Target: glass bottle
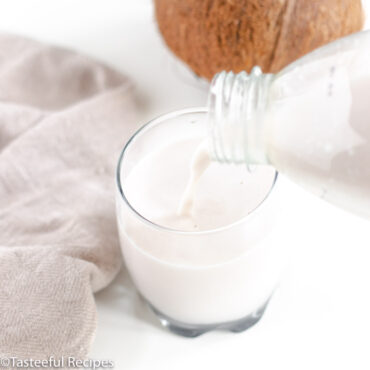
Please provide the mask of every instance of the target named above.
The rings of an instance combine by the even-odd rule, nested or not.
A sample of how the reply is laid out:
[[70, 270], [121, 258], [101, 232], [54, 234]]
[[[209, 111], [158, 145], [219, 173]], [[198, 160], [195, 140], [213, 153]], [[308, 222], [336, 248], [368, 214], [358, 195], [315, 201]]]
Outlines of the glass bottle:
[[276, 74], [264, 74], [257, 66], [249, 74], [242, 72], [237, 74], [222, 72], [215, 76], [211, 85], [209, 97], [209, 137], [211, 157], [220, 162], [240, 164], [268, 164], [322, 198], [357, 214], [370, 218], [370, 31], [355, 34], [338, 40], [316, 50], [294, 62]]

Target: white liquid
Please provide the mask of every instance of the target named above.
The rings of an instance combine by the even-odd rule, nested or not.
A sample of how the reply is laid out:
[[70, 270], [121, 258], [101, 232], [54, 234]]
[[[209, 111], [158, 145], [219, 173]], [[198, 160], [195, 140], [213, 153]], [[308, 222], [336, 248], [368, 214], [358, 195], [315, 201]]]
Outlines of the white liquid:
[[178, 211], [178, 216], [186, 216], [191, 217], [196, 189], [198, 183], [201, 177], [211, 163], [211, 159], [209, 155], [206, 140], [199, 145], [192, 158], [190, 169], [190, 177], [188, 181], [187, 186], [181, 200]]
[[[289, 97], [289, 104], [277, 105], [271, 115], [269, 131], [269, 156], [271, 161], [278, 170], [317, 195], [343, 208], [370, 219], [370, 116], [369, 96], [370, 78], [350, 81], [347, 74], [340, 75], [339, 70], [337, 80], [331, 82], [331, 91], [330, 99], [325, 95], [328, 89], [324, 80], [296, 97]], [[316, 112], [313, 117], [312, 111]]]
[[[161, 312], [181, 322], [197, 324], [215, 323], [239, 319], [248, 315], [265, 303], [271, 294], [277, 282], [280, 270], [281, 252], [267, 236], [272, 226], [274, 214], [273, 198], [262, 205], [247, 222], [239, 222], [232, 227], [209, 233], [180, 233], [170, 232], [145, 223], [125, 207], [119, 211], [121, 244], [126, 264], [135, 283], [142, 295]], [[152, 153], [136, 164], [124, 182], [125, 195], [132, 207], [148, 220], [171, 229], [187, 231], [206, 231], [224, 227], [240, 220], [251, 212], [264, 200], [274, 181], [275, 171], [268, 167], [257, 167], [253, 174], [249, 173], [244, 166], [230, 166], [208, 161], [203, 149], [199, 149], [200, 138], [180, 140]], [[194, 165], [193, 174], [189, 173], [191, 161]], [[191, 183], [186, 187], [190, 175]], [[198, 147], [196, 158], [192, 159]], [[179, 202], [182, 199], [179, 213]]]
[[268, 167], [258, 167], [256, 173], [250, 174], [244, 166], [225, 165], [209, 161], [208, 156], [205, 152], [200, 139], [187, 139], [170, 144], [148, 156], [134, 167], [126, 181], [125, 188], [125, 193], [131, 204], [141, 215], [155, 223], [173, 229], [185, 231], [199, 231], [210, 230], [229, 225], [241, 219], [260, 204], [270, 189], [274, 176], [274, 171]]

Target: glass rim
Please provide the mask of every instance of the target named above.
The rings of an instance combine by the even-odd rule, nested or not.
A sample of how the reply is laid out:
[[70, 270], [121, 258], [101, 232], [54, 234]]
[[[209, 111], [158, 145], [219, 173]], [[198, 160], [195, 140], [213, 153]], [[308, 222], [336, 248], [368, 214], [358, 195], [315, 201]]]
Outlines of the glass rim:
[[246, 215], [235, 221], [226, 225], [211, 229], [196, 231], [187, 231], [170, 228], [156, 223], [145, 217], [131, 205], [124, 192], [121, 180], [122, 166], [127, 151], [135, 139], [141, 135], [145, 134], [145, 132], [153, 126], [172, 118], [192, 113], [207, 113], [208, 109], [204, 107], [193, 107], [173, 111], [160, 115], [146, 123], [137, 130], [134, 133], [125, 144], [119, 156], [116, 171], [116, 183], [118, 192], [120, 196], [120, 200], [123, 200], [135, 217], [139, 218], [144, 223], [153, 228], [163, 232], [193, 236], [199, 236], [221, 232], [235, 227], [253, 217], [257, 210], [259, 210], [269, 197], [275, 187], [278, 176], [278, 172], [274, 170], [275, 174], [269, 190], [264, 197], [258, 204], [258, 205], [246, 214]]

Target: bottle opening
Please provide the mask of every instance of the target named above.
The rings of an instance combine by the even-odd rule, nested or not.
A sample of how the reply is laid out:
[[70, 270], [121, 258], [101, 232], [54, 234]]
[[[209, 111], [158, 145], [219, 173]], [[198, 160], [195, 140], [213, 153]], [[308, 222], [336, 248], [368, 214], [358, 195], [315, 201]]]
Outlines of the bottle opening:
[[236, 74], [232, 72], [223, 72], [216, 74], [212, 81], [208, 101], [208, 107], [209, 113], [208, 124], [209, 146], [212, 159], [224, 163], [247, 164], [268, 163], [264, 148], [262, 135], [265, 112], [268, 106], [268, 99], [270, 87], [274, 74], [263, 74], [259, 67], [254, 67], [249, 75], [244, 71]]

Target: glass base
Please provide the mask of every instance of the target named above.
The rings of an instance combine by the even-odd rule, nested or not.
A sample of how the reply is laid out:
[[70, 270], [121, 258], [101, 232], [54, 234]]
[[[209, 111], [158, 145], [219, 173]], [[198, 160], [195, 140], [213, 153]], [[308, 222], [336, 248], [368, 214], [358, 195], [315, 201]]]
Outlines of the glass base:
[[178, 335], [186, 337], [196, 337], [210, 331], [217, 330], [221, 330], [230, 331], [236, 333], [242, 332], [248, 329], [257, 323], [261, 319], [268, 304], [269, 299], [265, 304], [255, 311], [249, 315], [243, 318], [233, 321], [223, 323], [211, 324], [188, 324], [180, 322], [169, 317], [163, 314], [154, 307], [149, 303], [148, 304], [151, 309], [155, 314], [159, 320], [163, 327], [165, 327], [172, 332]]

